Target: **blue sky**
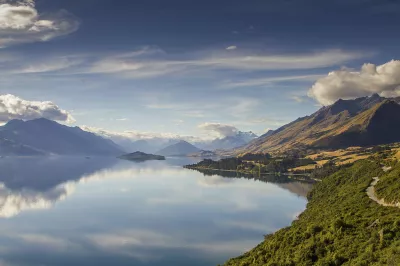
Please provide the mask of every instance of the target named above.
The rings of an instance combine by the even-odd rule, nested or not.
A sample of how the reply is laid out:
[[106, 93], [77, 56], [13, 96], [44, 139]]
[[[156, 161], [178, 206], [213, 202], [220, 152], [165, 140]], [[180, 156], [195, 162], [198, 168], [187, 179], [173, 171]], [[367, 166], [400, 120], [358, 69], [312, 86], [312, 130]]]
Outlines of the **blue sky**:
[[[6, 1], [2, 0], [0, 7], [0, 94], [11, 94], [26, 101], [8, 97], [0, 98], [0, 117], [4, 121], [13, 118], [27, 119], [42, 116], [80, 125], [120, 132], [126, 131], [154, 133], [167, 133], [205, 137], [208, 133], [198, 127], [205, 123], [217, 123], [234, 126], [243, 131], [253, 131], [259, 134], [316, 111], [323, 104], [328, 104], [337, 99], [371, 95], [374, 91], [385, 96], [397, 96], [400, 83], [400, 67], [397, 61], [389, 62], [399, 57], [400, 2], [392, 0], [340, 0], [336, 1], [294, 0], [279, 1], [265, 0], [198, 1], [164, 0], [129, 1], [93, 0], [72, 1], [68, 0]], [[366, 63], [376, 64], [362, 67]]]

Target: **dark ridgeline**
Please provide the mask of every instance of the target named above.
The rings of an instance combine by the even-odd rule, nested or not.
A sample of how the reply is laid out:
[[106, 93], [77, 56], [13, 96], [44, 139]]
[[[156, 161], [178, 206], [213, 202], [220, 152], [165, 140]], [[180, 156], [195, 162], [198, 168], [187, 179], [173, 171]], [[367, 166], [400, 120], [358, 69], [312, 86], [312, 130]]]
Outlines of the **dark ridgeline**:
[[49, 154], [68, 155], [95, 155], [116, 156], [124, 153], [120, 147], [110, 140], [101, 137], [89, 132], [87, 132], [78, 127], [69, 127], [47, 119], [42, 118], [28, 121], [12, 120], [0, 128], [0, 155], [15, 155], [24, 156]]
[[364, 97], [352, 100], [339, 100], [332, 105], [323, 107], [314, 114], [296, 120], [278, 129], [273, 132], [269, 132], [245, 146], [236, 150], [236, 155], [247, 152], [254, 153], [283, 153], [296, 150], [301, 151], [320, 149], [332, 149], [345, 148], [351, 146], [366, 146], [391, 143], [400, 141], [400, 98], [383, 98], [376, 94], [369, 97]]

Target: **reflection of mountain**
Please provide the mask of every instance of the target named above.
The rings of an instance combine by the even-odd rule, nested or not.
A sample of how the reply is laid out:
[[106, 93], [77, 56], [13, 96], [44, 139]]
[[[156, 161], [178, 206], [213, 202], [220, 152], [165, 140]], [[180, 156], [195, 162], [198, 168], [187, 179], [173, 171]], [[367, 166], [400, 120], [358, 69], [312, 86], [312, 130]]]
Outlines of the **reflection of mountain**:
[[277, 185], [296, 194], [305, 198], [306, 198], [309, 191], [311, 191], [313, 184], [308, 182], [294, 181], [293, 183], [293, 181], [289, 183], [280, 183]]
[[267, 183], [273, 183], [293, 193], [306, 198], [308, 193], [312, 188], [314, 181], [310, 180], [311, 181], [296, 181], [292, 179], [287, 176], [265, 175], [260, 177], [256, 175], [246, 174], [241, 173], [234, 171], [224, 171], [204, 169], [191, 170], [201, 172], [204, 176], [211, 177], [220, 176], [226, 178], [226, 182], [220, 179], [211, 179], [203, 182], [204, 184], [209, 185], [213, 185], [223, 183], [228, 183], [230, 178], [242, 178], [256, 180]]
[[118, 161], [108, 158], [97, 158], [89, 160], [82, 158], [59, 157], [39, 158], [3, 158], [0, 162], [0, 217], [11, 217], [16, 215], [22, 211], [30, 209], [45, 209], [50, 207], [56, 202], [64, 199], [74, 191], [74, 183], [78, 182], [83, 179], [103, 169], [111, 166]]

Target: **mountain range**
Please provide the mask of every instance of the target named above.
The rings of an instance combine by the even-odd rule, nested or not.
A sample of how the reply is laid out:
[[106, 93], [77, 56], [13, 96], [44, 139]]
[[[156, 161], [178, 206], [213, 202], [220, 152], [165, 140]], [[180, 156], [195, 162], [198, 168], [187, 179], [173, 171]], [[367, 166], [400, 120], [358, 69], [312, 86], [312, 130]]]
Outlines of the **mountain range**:
[[247, 144], [258, 137], [257, 135], [250, 131], [251, 132], [246, 132], [238, 131], [235, 135], [223, 137], [224, 138], [218, 138], [208, 143], [204, 143], [199, 145], [202, 149], [207, 150], [227, 150], [241, 147]]
[[300, 118], [272, 132], [270, 132], [258, 138], [241, 148], [235, 150], [235, 154], [246, 153], [283, 153], [294, 150], [321, 149], [334, 149], [352, 146], [365, 146], [390, 143], [400, 141], [400, 98], [384, 98], [376, 94], [369, 97], [364, 97], [351, 100], [339, 100], [332, 105], [323, 107], [312, 115]]
[[95, 134], [104, 138], [112, 140], [115, 143], [124, 148], [125, 152], [141, 151], [147, 153], [154, 153], [167, 147], [178, 143], [184, 141], [188, 142], [202, 150], [214, 151], [217, 150], [229, 150], [243, 146], [247, 144], [258, 136], [251, 132], [245, 132], [237, 131], [235, 134], [218, 138], [211, 140], [204, 140], [199, 138], [187, 136], [183, 137], [178, 135], [166, 134], [163, 136], [149, 136], [145, 139], [137, 139], [129, 134], [122, 134], [115, 132], [83, 126], [82, 129]]
[[47, 119], [42, 118], [28, 121], [16, 120], [12, 120], [0, 128], [0, 155], [22, 155], [26, 156], [52, 154], [65, 155], [120, 155], [124, 153], [120, 147], [110, 140], [101, 137], [89, 132], [84, 131], [78, 127], [69, 127]]
[[329, 106], [325, 106], [309, 116], [300, 118], [275, 130], [258, 137], [252, 132], [238, 132], [234, 135], [206, 142], [197, 142], [192, 144], [184, 140], [172, 139], [155, 142], [148, 140], [129, 141], [125, 139], [117, 144], [111, 140], [77, 127], [69, 127], [44, 118], [27, 121], [17, 120], [12, 120], [0, 128], [0, 155], [19, 155], [30, 156], [51, 154], [68, 155], [108, 155], [117, 156], [129, 152], [139, 151], [167, 156], [179, 156], [198, 153], [205, 150], [231, 150], [231, 154], [256, 153], [270, 153], [275, 154], [302, 151], [345, 148], [351, 146], [367, 146], [397, 142], [400, 142], [400, 98], [384, 98], [376, 94], [369, 97], [358, 98], [353, 100], [340, 100]]
[[201, 150], [193, 145], [185, 141], [181, 141], [177, 143], [169, 146], [155, 153], [158, 155], [167, 156], [185, 156], [193, 153], [200, 152]]

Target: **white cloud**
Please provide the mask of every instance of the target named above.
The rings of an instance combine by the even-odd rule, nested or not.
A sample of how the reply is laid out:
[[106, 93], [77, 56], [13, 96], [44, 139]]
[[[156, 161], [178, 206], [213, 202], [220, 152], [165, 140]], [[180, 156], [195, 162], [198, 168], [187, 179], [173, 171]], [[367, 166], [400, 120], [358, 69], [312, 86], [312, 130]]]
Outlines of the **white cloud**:
[[216, 134], [220, 137], [233, 136], [237, 134], [238, 130], [235, 126], [218, 123], [206, 123], [199, 125], [198, 128], [203, 130], [211, 132]]
[[64, 70], [82, 63], [81, 59], [66, 57], [57, 57], [53, 58], [47, 59], [42, 59], [39, 61], [35, 61], [27, 63], [28, 62], [23, 62], [18, 69], [13, 70], [9, 71], [14, 74], [22, 74], [39, 73], [56, 72], [54, 71]]
[[299, 103], [303, 103], [306, 99], [304, 98], [307, 96], [292, 95], [290, 98], [295, 101]]
[[79, 23], [75, 17], [64, 10], [54, 14], [48, 14], [45, 16], [40, 15], [36, 8], [34, 0], [12, 1], [4, 1], [0, 1], [0, 47], [3, 47], [15, 44], [35, 42], [44, 41], [48, 41], [54, 38], [72, 33], [79, 28]]
[[329, 73], [328, 75], [318, 80], [309, 91], [308, 95], [324, 105], [328, 105], [333, 103], [339, 99], [348, 99], [365, 96], [368, 96], [374, 93], [378, 93], [383, 96], [396, 96], [400, 95], [400, 60], [394, 60], [378, 66], [373, 64], [364, 64], [360, 71], [354, 71], [347, 69], [343, 69]]
[[40, 118], [45, 118], [57, 121], [61, 121], [71, 123], [75, 121], [71, 114], [67, 111], [62, 109], [52, 102], [48, 101], [28, 101], [20, 98], [10, 94], [5, 95], [0, 95], [0, 122], [6, 122], [13, 119], [17, 119], [28, 120]]
[[134, 130], [129, 130], [120, 132], [103, 129], [94, 127], [86, 126], [80, 126], [80, 128], [84, 130], [112, 140], [118, 144], [127, 141], [148, 140], [152, 140], [153, 143], [162, 144], [167, 142], [170, 140], [184, 140], [193, 143], [202, 141], [202, 139], [192, 136], [184, 136], [172, 133], [164, 133], [146, 132], [142, 132]]
[[228, 81], [221, 84], [222, 89], [223, 88], [227, 88], [248, 87], [256, 87], [269, 86], [273, 84], [281, 82], [296, 81], [314, 81], [323, 76], [321, 75], [296, 75], [294, 76], [281, 76], [264, 78], [250, 79], [239, 81]]
[[237, 48], [237, 46], [230, 46], [225, 49], [227, 50], [236, 50]]
[[277, 118], [265, 117], [257, 117], [259, 118], [254, 118], [246, 120], [244, 123], [241, 124], [246, 125], [251, 125], [264, 124], [275, 127], [284, 125], [288, 123], [289, 121]]
[[[120, 55], [106, 57], [94, 63], [86, 73], [118, 74], [126, 78], [147, 78], [165, 75], [175, 73], [182, 75], [185, 71], [196, 71], [200, 69], [222, 69], [247, 71], [248, 70], [274, 70], [297, 69], [307, 69], [320, 68], [337, 65], [358, 58], [365, 56], [365, 53], [357, 53], [338, 50], [330, 50], [316, 53], [283, 55], [269, 54], [259, 54], [249, 51], [240, 55], [236, 54], [233, 56], [228, 55], [222, 56], [207, 56], [200, 58], [196, 58], [176, 59], [158, 51], [151, 54], [150, 58], [143, 57], [143, 53], [138, 52]], [[148, 47], [144, 54], [150, 54]]]

